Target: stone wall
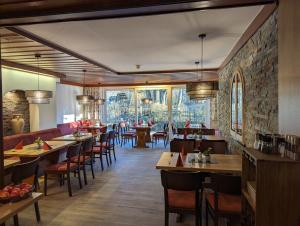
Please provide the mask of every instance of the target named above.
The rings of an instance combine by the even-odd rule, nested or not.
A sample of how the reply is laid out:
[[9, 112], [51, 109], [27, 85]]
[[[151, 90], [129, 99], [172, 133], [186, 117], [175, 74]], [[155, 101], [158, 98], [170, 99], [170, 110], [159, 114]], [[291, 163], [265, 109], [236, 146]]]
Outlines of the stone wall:
[[230, 81], [234, 72], [238, 69], [241, 69], [245, 82], [245, 105], [245, 129], [244, 138], [246, 146], [252, 146], [257, 132], [274, 133], [278, 133], [278, 52], [277, 11], [275, 11], [252, 37], [226, 66], [219, 74], [220, 77], [218, 99], [218, 124], [222, 134], [228, 140], [231, 151], [236, 151], [236, 149], [240, 149], [240, 145], [233, 141], [230, 134]]
[[14, 92], [9, 92], [4, 95], [3, 100], [3, 120], [4, 132], [4, 136], [11, 135], [12, 135], [12, 130], [11, 121], [13, 117], [13, 114], [23, 114], [24, 122], [25, 120], [24, 132], [30, 132], [30, 119], [29, 108], [29, 104], [25, 97], [25, 92], [23, 91], [18, 91]]

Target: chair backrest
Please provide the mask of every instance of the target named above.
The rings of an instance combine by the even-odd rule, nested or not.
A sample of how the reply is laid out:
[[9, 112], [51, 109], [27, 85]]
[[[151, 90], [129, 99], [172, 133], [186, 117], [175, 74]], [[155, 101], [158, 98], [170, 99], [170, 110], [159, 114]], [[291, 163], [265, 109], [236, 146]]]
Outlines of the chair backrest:
[[226, 174], [211, 174], [211, 189], [215, 191], [216, 192], [227, 193], [225, 194], [240, 195], [241, 193], [241, 177], [239, 176], [230, 175]]
[[108, 134], [108, 143], [110, 146], [114, 146], [115, 142], [115, 131], [110, 131]]
[[184, 139], [186, 140], [180, 139], [173, 139], [170, 143], [170, 151], [173, 152], [181, 152], [183, 148], [186, 153], [190, 153], [194, 152], [195, 146], [195, 139]]
[[90, 139], [86, 139], [83, 143], [82, 146], [82, 150], [81, 155], [84, 156], [87, 154], [85, 153], [92, 153], [93, 146], [94, 140], [94, 138], [88, 138]]
[[13, 169], [12, 176], [12, 181], [15, 185], [16, 184], [22, 183], [22, 181], [29, 178], [33, 176], [34, 178], [34, 184], [36, 189], [38, 175], [39, 163], [40, 158], [35, 158], [37, 159], [16, 165]]
[[195, 191], [201, 189], [202, 185], [203, 177], [201, 173], [199, 172], [194, 172], [172, 171], [168, 171], [162, 170], [161, 172], [161, 176], [162, 186], [166, 189], [170, 189], [180, 191]]
[[100, 143], [104, 143], [108, 142], [108, 133], [102, 133], [100, 136], [99, 141]]
[[215, 135], [215, 129], [201, 128], [201, 134], [204, 135]]
[[186, 128], [177, 128], [177, 134], [184, 134], [186, 130], [184, 129]]
[[213, 153], [216, 154], [226, 154], [228, 153], [227, 148], [227, 142], [223, 140], [212, 141], [208, 140], [202, 140], [199, 145], [198, 149], [202, 152], [208, 149], [208, 148], [212, 148]]
[[82, 147], [82, 143], [80, 141], [79, 143], [69, 146], [67, 152], [67, 165], [68, 163], [67, 167], [69, 168], [71, 161], [72, 158], [77, 157], [78, 157], [77, 161], [75, 162], [79, 164], [80, 160], [80, 155]]

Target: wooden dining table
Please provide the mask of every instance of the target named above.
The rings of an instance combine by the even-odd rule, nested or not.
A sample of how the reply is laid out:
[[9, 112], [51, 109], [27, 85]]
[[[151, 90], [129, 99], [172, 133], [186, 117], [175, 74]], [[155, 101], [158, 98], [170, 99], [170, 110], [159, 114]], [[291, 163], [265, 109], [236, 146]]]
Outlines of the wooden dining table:
[[135, 147], [136, 148], [149, 148], [146, 143], [152, 142], [151, 141], [151, 137], [150, 132], [154, 125], [150, 126], [146, 125], [148, 126], [140, 125], [142, 126], [134, 126], [131, 128], [136, 130], [137, 139], [137, 143]]
[[12, 167], [20, 163], [22, 161], [18, 158], [13, 158], [15, 159], [4, 159], [4, 169], [7, 169]]
[[213, 173], [229, 173], [239, 175], [241, 175], [242, 169], [242, 156], [238, 155], [213, 154], [211, 154], [211, 163], [205, 163], [199, 162], [201, 163], [190, 161], [190, 160], [196, 157], [197, 153], [188, 153], [186, 157], [183, 159], [183, 163], [181, 166], [177, 166], [177, 161], [180, 153], [168, 152], [163, 152], [159, 160], [156, 165], [156, 169], [167, 170], [190, 171], [204, 172]]
[[[187, 134], [187, 139], [195, 139], [197, 141], [205, 140], [212, 141], [225, 141], [225, 138], [220, 136], [214, 135], [202, 135], [201, 137], [199, 136], [195, 137], [194, 135], [190, 134], [188, 136]], [[184, 135], [180, 134], [177, 134], [173, 136], [173, 139], [184, 139]]]
[[79, 136], [74, 136], [73, 134], [67, 135], [62, 136], [54, 138], [54, 139], [51, 140], [56, 141], [72, 141], [81, 142], [94, 137], [95, 136], [91, 133], [85, 133], [87, 134], [83, 134]]
[[53, 140], [49, 141], [46, 141], [47, 143], [51, 148], [50, 150], [44, 150], [43, 148], [39, 149], [37, 149], [37, 145], [36, 144], [32, 144], [24, 146], [23, 149], [19, 150], [15, 149], [8, 150], [4, 152], [4, 156], [7, 157], [14, 157], [12, 156], [21, 157], [27, 157], [31, 158], [42, 157], [44, 156], [60, 150], [74, 144], [76, 144], [76, 141], [60, 141]]

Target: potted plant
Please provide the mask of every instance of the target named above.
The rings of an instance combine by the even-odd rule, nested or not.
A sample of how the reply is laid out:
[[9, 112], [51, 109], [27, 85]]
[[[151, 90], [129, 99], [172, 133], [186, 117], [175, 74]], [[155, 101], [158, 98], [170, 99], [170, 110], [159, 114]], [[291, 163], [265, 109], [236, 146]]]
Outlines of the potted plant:
[[39, 137], [33, 142], [36, 144], [37, 144], [37, 149], [41, 149], [43, 144], [43, 140]]
[[74, 131], [73, 134], [74, 137], [79, 137], [80, 135], [80, 131], [76, 130], [78, 131]]
[[214, 150], [210, 147], [204, 151], [203, 152], [203, 161], [206, 162], [210, 162], [211, 160], [211, 156], [210, 155], [213, 151]]

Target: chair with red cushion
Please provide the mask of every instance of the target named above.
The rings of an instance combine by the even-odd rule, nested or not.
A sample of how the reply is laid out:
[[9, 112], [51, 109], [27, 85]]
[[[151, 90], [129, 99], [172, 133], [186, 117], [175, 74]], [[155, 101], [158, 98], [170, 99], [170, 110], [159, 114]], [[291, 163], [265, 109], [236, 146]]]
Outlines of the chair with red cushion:
[[[16, 165], [13, 169], [11, 181], [16, 185], [26, 181], [26, 179], [34, 177], [33, 178], [33, 185], [34, 191], [37, 191], [38, 185], [38, 176], [39, 164], [40, 158], [36, 158], [36, 159], [23, 163]], [[38, 222], [40, 222], [40, 214], [38, 202], [35, 202], [34, 205], [36, 216], [37, 223]], [[14, 215], [14, 225], [19, 225], [18, 222], [18, 215]]]
[[[92, 152], [94, 140], [94, 138], [89, 138], [83, 142], [79, 160], [80, 165], [80, 169], [83, 170], [84, 180], [86, 186], [87, 184], [86, 165], [90, 165], [93, 179], [95, 178], [94, 174], [93, 163], [93, 157]], [[77, 156], [75, 156], [71, 158], [72, 163], [73, 161], [75, 164], [78, 160]]]
[[161, 138], [163, 140], [164, 144], [165, 148], [166, 147], [168, 140], [168, 124], [166, 124], [168, 123], [164, 124], [164, 129], [163, 131], [159, 131], [155, 132], [152, 136], [153, 138], [152, 147], [154, 142], [156, 145], [157, 143]]
[[203, 178], [201, 173], [197, 172], [183, 172], [167, 171], [161, 170], [161, 176], [162, 184], [164, 188], [165, 210], [165, 226], [169, 226], [169, 213], [187, 214], [191, 214], [195, 215], [195, 225], [197, 226], [202, 225], [201, 220], [201, 216], [202, 190], [202, 184]]
[[110, 163], [112, 163], [111, 158], [111, 152], [113, 153], [114, 159], [116, 162], [115, 147], [115, 131], [109, 131], [108, 136], [107, 144], [104, 147], [108, 153], [110, 158]]
[[170, 151], [173, 152], [179, 152], [183, 151], [187, 153], [193, 153], [195, 149], [195, 139], [178, 139], [174, 138], [170, 143]]
[[205, 193], [206, 211], [206, 226], [208, 226], [208, 215], [210, 215], [213, 219], [215, 226], [218, 226], [219, 220], [220, 217], [226, 218], [230, 220], [240, 220], [242, 208], [241, 205], [241, 177], [237, 176], [218, 174], [211, 174], [211, 181], [210, 188], [214, 191]]
[[106, 149], [104, 148], [107, 146], [108, 140], [108, 133], [101, 133], [100, 136], [99, 141], [94, 140], [93, 148], [92, 149], [92, 153], [93, 159], [95, 158], [99, 158], [100, 160], [101, 167], [102, 171], [104, 170], [103, 161], [103, 155], [105, 155], [107, 164], [108, 167], [109, 165], [109, 160], [110, 156]]
[[136, 141], [136, 136], [137, 138], [136, 131], [131, 130], [130, 131], [128, 126], [124, 126], [126, 127], [121, 127], [121, 147], [122, 147], [124, 143], [124, 146], [126, 142], [130, 140], [131, 140], [132, 148], [134, 145], [134, 141]]
[[80, 188], [81, 190], [82, 186], [80, 170], [80, 157], [81, 157], [80, 153], [82, 144], [78, 143], [76, 144], [68, 147], [67, 154], [67, 160], [56, 164], [51, 165], [44, 169], [44, 191], [45, 197], [47, 194], [47, 186], [48, 174], [60, 175], [63, 179], [66, 174], [67, 176], [68, 190], [69, 196], [72, 196], [72, 191], [70, 177], [71, 172], [78, 173], [78, 180]]
[[203, 141], [202, 139], [198, 148], [201, 152], [202, 152], [208, 149], [208, 148], [212, 148], [214, 154], [226, 154], [228, 153], [227, 142], [224, 140], [207, 140], [203, 139]]

